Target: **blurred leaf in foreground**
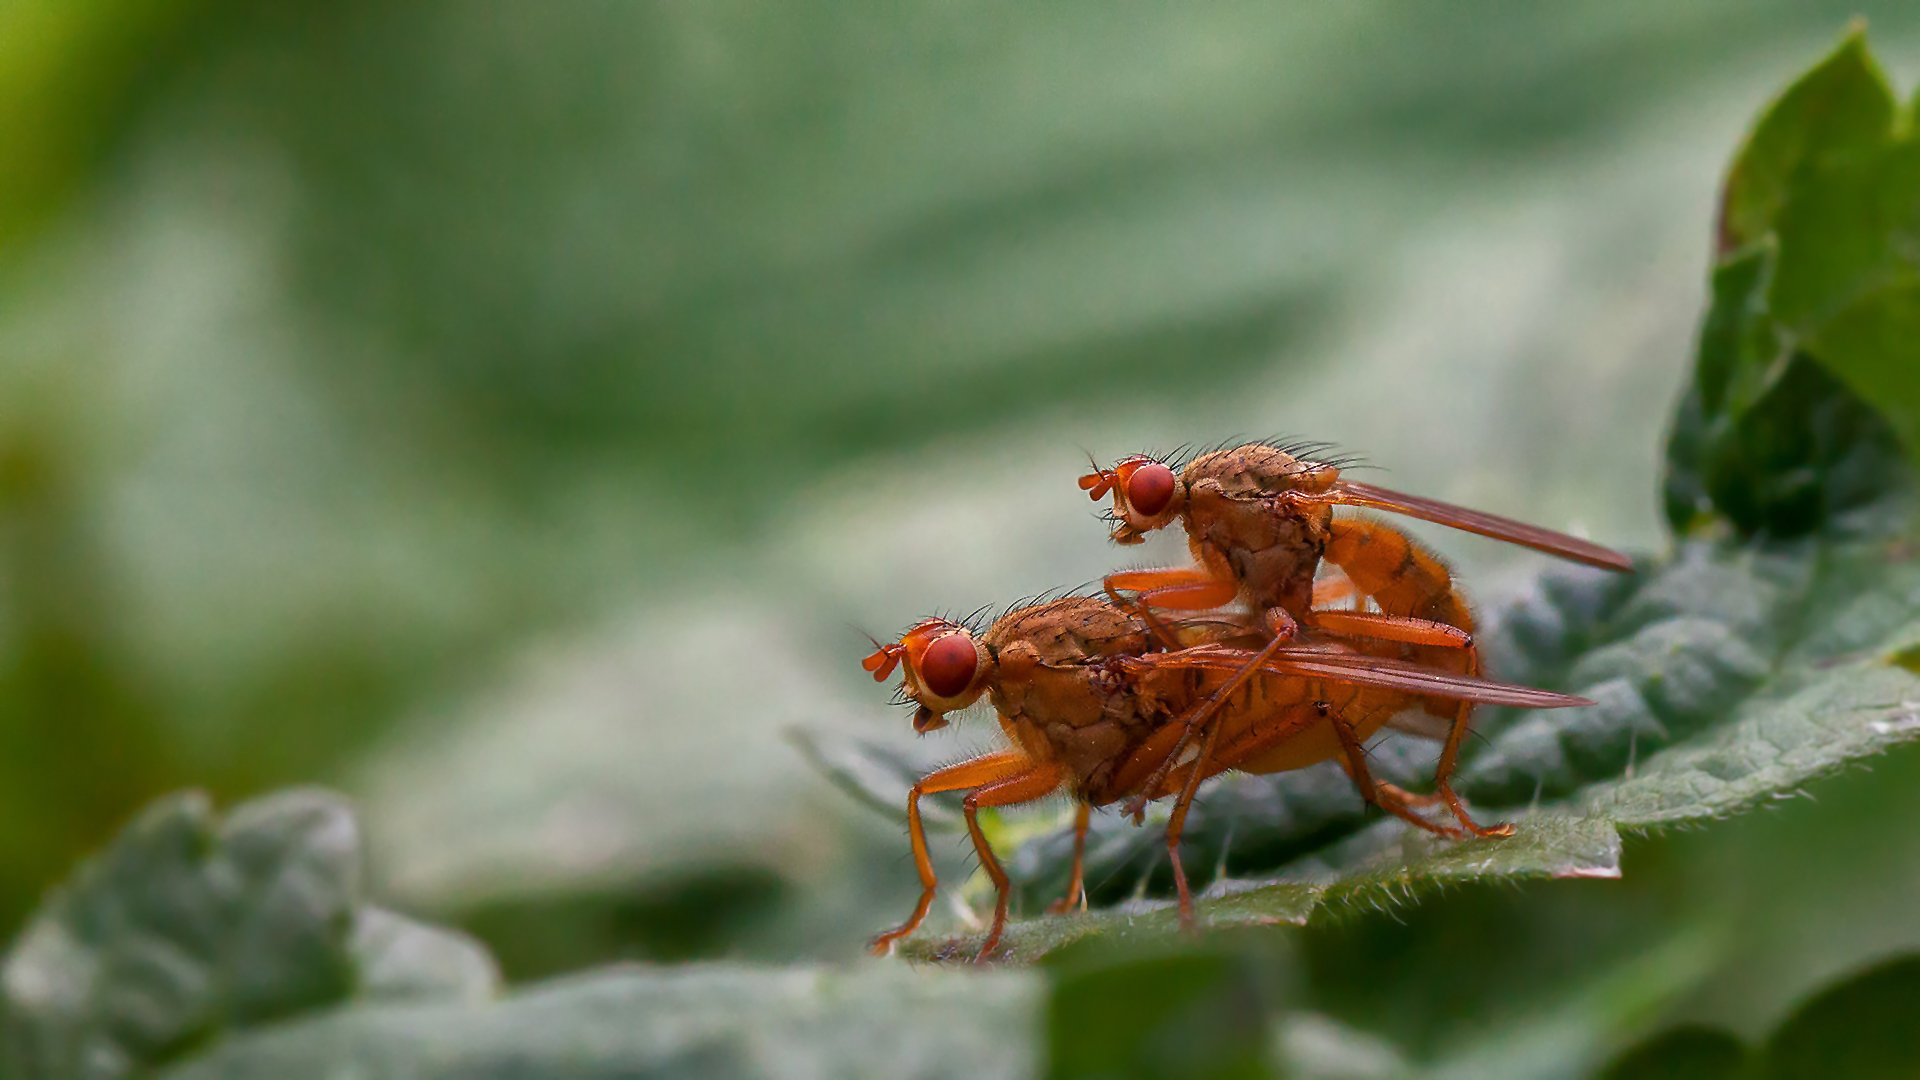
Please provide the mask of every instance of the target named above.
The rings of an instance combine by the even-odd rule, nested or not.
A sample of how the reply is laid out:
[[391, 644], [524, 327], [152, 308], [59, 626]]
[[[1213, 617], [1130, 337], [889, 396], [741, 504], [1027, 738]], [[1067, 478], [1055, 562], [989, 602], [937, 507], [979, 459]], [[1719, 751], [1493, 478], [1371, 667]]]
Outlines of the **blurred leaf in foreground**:
[[1039, 1054], [1036, 1030], [1044, 983], [1030, 972], [931, 973], [875, 964], [839, 971], [705, 964], [671, 968], [637, 967], [556, 981], [477, 1008], [448, 1002], [398, 1009], [364, 1005], [236, 1040], [164, 1076], [169, 1080], [310, 1076], [378, 1076], [395, 1080], [452, 1080], [477, 1076], [511, 1076], [534, 1080], [599, 1080], [619, 1076], [694, 1078], [950, 1078], [960, 1080], [1031, 1077]]
[[842, 972], [721, 965], [617, 970], [547, 985], [502, 1000], [492, 959], [472, 940], [366, 904], [362, 892], [358, 828], [349, 805], [330, 794], [295, 790], [245, 804], [220, 821], [198, 793], [171, 796], [151, 806], [51, 899], [4, 962], [4, 1075], [15, 1080], [113, 1080], [184, 1062], [164, 1075], [179, 1078], [349, 1075], [418, 1078], [488, 1075], [564, 1078], [622, 1075], [833, 1077], [1025, 1077], [1038, 1059], [1041, 976], [1023, 972], [947, 974], [873, 964]]
[[1912, 1023], [1912, 1004], [1920, 994], [1920, 957], [1909, 955], [1875, 964], [1817, 992], [1774, 1030], [1760, 1050], [1751, 1051], [1731, 1033], [1692, 1025], [1663, 1032], [1620, 1054], [1595, 1080], [1660, 1080], [1665, 1077], [1711, 1080], [1745, 1077], [1757, 1080], [1813, 1080], [1839, 1076], [1852, 1080], [1889, 1080], [1914, 1076], [1920, 1059], [1920, 1028]]
[[1050, 1079], [1055, 1080], [1125, 1076], [1146, 1079], [1162, 1077], [1257, 1080], [1271, 1075], [1270, 1018], [1277, 1009], [1273, 966], [1258, 950], [1224, 947], [1131, 953], [1102, 942], [1063, 954], [1052, 967], [1053, 991], [1047, 1015]]
[[219, 821], [204, 796], [188, 792], [150, 806], [102, 855], [85, 865], [29, 925], [0, 968], [5, 1008], [0, 1045], [9, 1074], [27, 1080], [126, 1077], [182, 1057], [225, 1033], [362, 996], [389, 998], [485, 997], [498, 981], [485, 950], [468, 939], [367, 906], [361, 896], [359, 833], [351, 813], [341, 800], [319, 792], [292, 791], [243, 805]]
[[1767, 1067], [1764, 1075], [1775, 1080], [1810, 1080], [1827, 1077], [1844, 1077], [1859, 1080], [1913, 1076], [1920, 1065], [1920, 1027], [1913, 1024], [1912, 1005], [1920, 996], [1920, 957], [1908, 956], [1878, 965], [1820, 993], [1794, 1013], [1771, 1035], [1765, 1048]]
[[1746, 1048], [1736, 1037], [1715, 1028], [1684, 1027], [1663, 1032], [1620, 1055], [1599, 1074], [1596, 1080], [1737, 1080], [1746, 1069], [1748, 1058]]

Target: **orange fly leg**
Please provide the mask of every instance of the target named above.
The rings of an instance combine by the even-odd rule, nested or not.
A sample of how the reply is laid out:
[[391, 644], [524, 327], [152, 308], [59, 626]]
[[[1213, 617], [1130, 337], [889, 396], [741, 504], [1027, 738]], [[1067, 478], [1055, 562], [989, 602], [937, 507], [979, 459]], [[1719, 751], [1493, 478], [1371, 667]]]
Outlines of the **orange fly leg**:
[[1179, 849], [1185, 821], [1198, 786], [1204, 776], [1212, 774], [1208, 771], [1212, 761], [1212, 753], [1219, 734], [1219, 725], [1210, 725], [1198, 755], [1192, 763], [1190, 773], [1171, 814], [1166, 831], [1166, 844], [1177, 891], [1180, 920], [1183, 930], [1196, 933], [1197, 927], [1192, 897]]
[[1436, 824], [1423, 818], [1399, 800], [1385, 793], [1377, 781], [1373, 779], [1367, 765], [1365, 748], [1356, 734], [1352, 722], [1338, 712], [1332, 712], [1327, 716], [1343, 747], [1347, 769], [1364, 800], [1420, 828], [1453, 838], [1461, 838], [1468, 834], [1460, 830]]
[[1157, 798], [1172, 792], [1146, 787], [1149, 777], [1165, 777], [1167, 770], [1163, 767], [1186, 743], [1187, 726], [1176, 720], [1161, 725], [1148, 736], [1113, 773], [1093, 803], [1100, 806], [1143, 790], [1153, 791], [1149, 798]]
[[1084, 889], [1084, 856], [1086, 836], [1090, 822], [1090, 805], [1077, 799], [1071, 876], [1065, 896], [1048, 907], [1048, 914], [1063, 914], [1079, 907], [1084, 909], [1086, 901]]
[[1259, 652], [1253, 654], [1208, 700], [1183, 719], [1184, 729], [1177, 743], [1140, 792], [1134, 795], [1123, 811], [1139, 821], [1143, 817], [1145, 804], [1153, 797], [1151, 793], [1163, 783], [1193, 737], [1203, 729], [1207, 730], [1210, 746], [1211, 728], [1207, 723], [1235, 692], [1266, 665], [1277, 649], [1293, 640], [1298, 634], [1299, 626], [1283, 609], [1273, 608], [1266, 611], [1264, 621], [1271, 635], [1270, 640]]
[[1512, 824], [1502, 824], [1490, 827], [1482, 827], [1472, 820], [1458, 795], [1453, 791], [1450, 781], [1461, 745], [1468, 730], [1471, 705], [1463, 701], [1445, 744], [1436, 772], [1436, 795], [1447, 804], [1466, 831], [1477, 837], [1500, 837], [1513, 835], [1515, 830]]
[[[1446, 566], [1394, 529], [1382, 523], [1358, 518], [1335, 521], [1327, 558], [1335, 562], [1388, 613], [1471, 631], [1471, 614], [1453, 586]], [[1451, 707], [1452, 720], [1436, 775], [1436, 797], [1447, 804], [1466, 831], [1478, 837], [1512, 835], [1511, 825], [1483, 828], [1471, 819], [1449, 782], [1470, 723], [1472, 702], [1462, 701]], [[1478, 674], [1480, 658], [1469, 636], [1451, 664], [1468, 674]], [[1442, 660], [1443, 654], [1422, 654], [1423, 659]], [[1430, 644], [1400, 638], [1416, 645]], [[1348, 615], [1328, 613], [1337, 619]]]
[[[1212, 755], [1201, 780], [1226, 771], [1245, 768], [1254, 773], [1268, 772], [1257, 759], [1265, 752], [1289, 743], [1324, 717], [1312, 704], [1296, 702], [1292, 704], [1278, 703], [1249, 728], [1222, 735], [1222, 742]], [[1189, 773], [1183, 768], [1168, 778], [1167, 787], [1154, 795], [1160, 797], [1184, 789]]]
[[1230, 604], [1238, 594], [1237, 584], [1233, 580], [1217, 578], [1197, 567], [1124, 571], [1106, 576], [1104, 583], [1108, 593], [1117, 600], [1116, 589], [1136, 593], [1136, 600], [1156, 607], [1181, 610], [1202, 610]]
[[968, 828], [981, 863], [996, 888], [996, 908], [989, 932], [975, 963], [984, 963], [998, 945], [1008, 913], [1010, 894], [1010, 883], [979, 825], [977, 815], [978, 808], [1014, 805], [1043, 798], [1057, 791], [1066, 778], [1062, 767], [1054, 762], [1032, 763], [1029, 770], [975, 789], [964, 798], [963, 807]]
[[1385, 797], [1391, 798], [1407, 806], [1417, 808], [1425, 808], [1437, 805], [1443, 802], [1445, 798], [1437, 792], [1429, 794], [1416, 794], [1383, 779], [1375, 778], [1375, 784]]
[[1311, 623], [1316, 629], [1346, 637], [1364, 637], [1426, 646], [1464, 648], [1473, 645], [1473, 637], [1469, 632], [1448, 624], [1427, 619], [1385, 614], [1341, 611], [1316, 611], [1311, 613]]
[[912, 915], [900, 927], [877, 936], [870, 945], [876, 955], [886, 955], [894, 942], [915, 930], [925, 918], [935, 896], [937, 880], [929, 853], [918, 803], [921, 795], [983, 787], [1022, 773], [1030, 767], [1031, 761], [1020, 752], [1006, 751], [981, 756], [931, 773], [913, 786], [908, 797], [907, 815], [912, 851], [923, 891]]
[[[1236, 582], [1216, 578], [1197, 567], [1124, 571], [1109, 575], [1103, 581], [1103, 589], [1116, 606], [1138, 614], [1147, 624], [1162, 647], [1173, 648], [1178, 644], [1173, 634], [1154, 616], [1152, 609], [1156, 607], [1172, 610], [1206, 610], [1231, 603], [1239, 593]], [[1121, 596], [1122, 591], [1134, 593], [1131, 599]]]

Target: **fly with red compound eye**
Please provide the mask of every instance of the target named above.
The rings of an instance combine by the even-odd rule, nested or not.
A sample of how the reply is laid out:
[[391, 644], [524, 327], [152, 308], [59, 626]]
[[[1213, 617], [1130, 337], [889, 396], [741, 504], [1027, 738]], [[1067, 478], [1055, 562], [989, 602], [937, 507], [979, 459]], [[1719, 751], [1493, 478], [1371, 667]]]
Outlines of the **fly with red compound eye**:
[[[1199, 781], [1230, 768], [1271, 773], [1340, 757], [1370, 801], [1426, 829], [1460, 835], [1418, 817], [1405, 793], [1369, 777], [1360, 743], [1420, 699], [1435, 697], [1540, 707], [1588, 704], [1583, 700], [1323, 646], [1268, 651], [1253, 669], [1244, 628], [1229, 622], [1181, 622], [1163, 628], [1176, 635], [1175, 648], [1161, 649], [1140, 617], [1097, 597], [1068, 597], [1015, 609], [980, 634], [947, 619], [924, 620], [866, 658], [862, 665], [880, 682], [903, 668], [903, 690], [916, 707], [913, 724], [920, 733], [946, 726], [945, 715], [989, 696], [1011, 747], [935, 771], [914, 785], [906, 805], [910, 839], [923, 892], [909, 920], [873, 941], [878, 953], [917, 928], [930, 910], [937, 886], [918, 803], [923, 794], [965, 790], [964, 817], [981, 865], [996, 887], [996, 910], [980, 959], [994, 952], [1007, 917], [1011, 885], [976, 821], [978, 809], [1031, 802], [1065, 791], [1077, 803], [1072, 884], [1056, 912], [1077, 903], [1083, 888], [1082, 859], [1090, 809], [1129, 797], [1178, 797], [1166, 833], [1183, 922], [1193, 925], [1192, 899], [1178, 853], [1182, 829]], [[1184, 755], [1203, 707], [1221, 714], [1193, 755]]]
[[[1342, 462], [1309, 460], [1305, 455], [1325, 448], [1257, 443], [1201, 454], [1179, 470], [1152, 456], [1135, 455], [1081, 477], [1078, 485], [1097, 501], [1112, 494], [1115, 543], [1139, 544], [1147, 532], [1181, 522], [1196, 566], [1119, 572], [1104, 579], [1105, 590], [1119, 603], [1127, 592], [1151, 623], [1153, 609], [1195, 611], [1244, 602], [1271, 650], [1306, 632], [1345, 641], [1363, 652], [1473, 674], [1480, 672], [1472, 615], [1443, 563], [1398, 530], [1374, 519], [1333, 517], [1336, 505], [1387, 510], [1500, 539], [1611, 571], [1631, 571], [1627, 556], [1587, 541], [1517, 521], [1344, 479]], [[1485, 829], [1472, 821], [1450, 786], [1451, 775], [1470, 720], [1471, 702], [1435, 702], [1428, 710], [1450, 726], [1436, 776], [1436, 797], [1447, 802], [1465, 829], [1477, 835], [1502, 834], [1505, 828]], [[1342, 592], [1353, 596], [1350, 610], [1326, 606]], [[1316, 582], [1323, 561], [1340, 572]]]

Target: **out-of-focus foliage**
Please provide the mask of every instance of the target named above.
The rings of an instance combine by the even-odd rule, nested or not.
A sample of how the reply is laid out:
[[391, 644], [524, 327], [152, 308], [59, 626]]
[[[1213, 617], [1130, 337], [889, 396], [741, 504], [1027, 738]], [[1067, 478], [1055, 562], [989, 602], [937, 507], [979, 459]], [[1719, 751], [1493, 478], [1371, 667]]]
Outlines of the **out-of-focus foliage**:
[[1920, 990], [1920, 957], [1907, 956], [1879, 964], [1815, 995], [1778, 1026], [1761, 1047], [1750, 1050], [1734, 1035], [1710, 1028], [1686, 1027], [1664, 1032], [1623, 1053], [1600, 1074], [1598, 1080], [1659, 1080], [1666, 1077], [1707, 1079], [1749, 1077], [1759, 1080], [1811, 1080], [1832, 1077], [1854, 1080], [1891, 1080], [1912, 1075], [1920, 1053], [1920, 1038], [1906, 1006]]
[[1056, 956], [1049, 970], [1052, 991], [1046, 1012], [1047, 1075], [1054, 1080], [1082, 1080], [1119, 1076], [1172, 1080], [1190, 1077], [1211, 1080], [1259, 1080], [1272, 1075], [1274, 1052], [1270, 1017], [1280, 1004], [1282, 990], [1270, 940], [1248, 939], [1240, 944], [1217, 938], [1212, 947], [1169, 949], [1156, 954], [1103, 942]]
[[169, 1080], [214, 1080], [277, 1076], [373, 1075], [401, 1080], [446, 1080], [497, 1075], [539, 1080], [598, 1080], [612, 1076], [820, 1080], [912, 1077], [1007, 1080], [1034, 1076], [1041, 1051], [1036, 1028], [1045, 990], [1040, 977], [1023, 971], [933, 978], [876, 965], [847, 970], [700, 963], [689, 967], [613, 970], [555, 981], [480, 1008], [452, 1004], [354, 1007], [292, 1026], [249, 1035], [163, 1074]]
[[346, 805], [329, 795], [294, 791], [252, 802], [217, 821], [203, 795], [174, 796], [152, 806], [52, 899], [13, 946], [0, 970], [0, 1059], [7, 1075], [26, 1080], [106, 1080], [137, 1075], [202, 1050], [233, 1032], [354, 1000], [474, 1000], [493, 995], [498, 977], [484, 949], [460, 935], [423, 925], [369, 905], [363, 897], [358, 827]]
[[1739, 1039], [1725, 1032], [1702, 1027], [1683, 1027], [1662, 1033], [1623, 1053], [1599, 1073], [1599, 1080], [1738, 1080], [1748, 1067], [1749, 1055]]
[[715, 965], [694, 969], [633, 970], [580, 978], [500, 1001], [493, 963], [477, 942], [368, 905], [363, 895], [358, 825], [343, 800], [296, 790], [246, 804], [217, 821], [202, 795], [173, 796], [152, 806], [50, 901], [0, 967], [4, 999], [0, 1074], [16, 1080], [101, 1080], [157, 1074], [198, 1078], [360, 1074], [412, 1078], [511, 1074], [545, 1078], [596, 1077], [652, 1070], [675, 1076], [1024, 1076], [1036, 1058], [1040, 979], [1016, 973], [930, 980], [886, 964], [845, 972]]
[[140, 114], [142, 99], [177, 66], [194, 61], [240, 3], [234, 0], [24, 0], [0, 10], [0, 144], [8, 151], [0, 165], [0, 254], [16, 249], [64, 210], [125, 140]]
[[[490, 960], [474, 942], [368, 906], [358, 896], [356, 823], [340, 801], [317, 793], [292, 792], [243, 806], [217, 824], [200, 796], [175, 797], [154, 805], [55, 899], [5, 961], [4, 1076], [35, 1080], [157, 1075], [184, 1078], [369, 1074], [408, 1080], [501, 1073], [541, 1080], [633, 1073], [692, 1077], [1001, 1077], [1050, 1076], [1276, 1076], [1396, 1078], [1576, 1074], [1586, 1025], [1615, 1022], [1697, 961], [1685, 945], [1616, 972], [1596, 972], [1566, 1005], [1418, 1067], [1390, 1044], [1323, 1014], [1298, 1011], [1281, 940], [1260, 932], [1217, 935], [1198, 947], [1164, 935], [1148, 946], [1112, 934], [1057, 952], [1043, 969], [968, 972], [872, 963], [841, 970], [715, 964], [618, 970], [563, 980], [498, 999]], [[1920, 962], [1907, 957], [1874, 967], [1810, 997], [1755, 1050], [1725, 1031], [1694, 1025], [1668, 1030], [1620, 1053], [1598, 1077], [1904, 1077], [1919, 1049], [1907, 1010]]]

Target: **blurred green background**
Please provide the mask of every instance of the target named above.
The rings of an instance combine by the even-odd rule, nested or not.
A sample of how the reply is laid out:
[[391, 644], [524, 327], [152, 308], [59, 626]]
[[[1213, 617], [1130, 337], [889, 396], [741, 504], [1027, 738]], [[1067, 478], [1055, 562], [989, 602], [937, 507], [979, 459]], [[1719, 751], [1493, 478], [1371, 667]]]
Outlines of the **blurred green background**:
[[[1304, 5], [954, 2], [901, 4], [352, 2], [294, 7], [233, 0], [0, 1], [0, 920], [11, 932], [47, 885], [153, 794], [199, 784], [226, 800], [291, 782], [324, 781], [361, 799], [383, 892], [401, 906], [474, 928], [522, 978], [618, 957], [846, 958], [912, 904], [901, 830], [823, 782], [785, 733], [854, 734], [938, 759], [991, 741], [983, 722], [922, 747], [857, 665], [867, 632], [1093, 580], [1120, 563], [1180, 559], [1174, 540], [1116, 553], [1072, 482], [1092, 455], [1281, 433], [1331, 440], [1373, 462], [1381, 482], [1646, 549], [1664, 545], [1654, 503], [1661, 435], [1689, 363], [1718, 174], [1759, 105], [1864, 11], [1899, 86], [1920, 70], [1920, 9], [1909, 3], [1643, 2]], [[1539, 566], [1511, 549], [1454, 534], [1434, 537], [1488, 606]], [[1648, 855], [1697, 867], [1732, 860], [1765, 825]], [[1544, 941], [1593, 914], [1557, 884], [1534, 911]], [[1797, 971], [1837, 970], [1871, 945], [1801, 941]], [[1913, 848], [1912, 824], [1877, 801], [1850, 818]], [[1723, 1022], [1765, 994], [1721, 988], [1699, 1008]], [[1665, 911], [1690, 871], [1631, 894]], [[940, 842], [950, 881], [967, 873], [958, 842]]]

